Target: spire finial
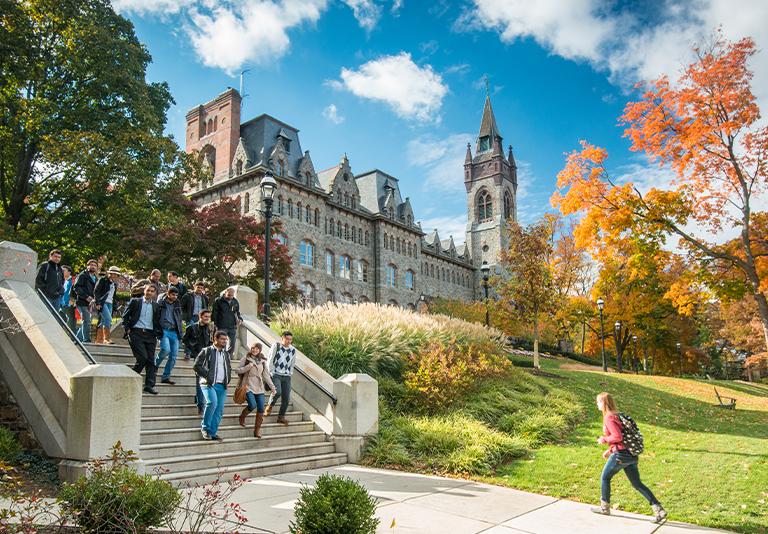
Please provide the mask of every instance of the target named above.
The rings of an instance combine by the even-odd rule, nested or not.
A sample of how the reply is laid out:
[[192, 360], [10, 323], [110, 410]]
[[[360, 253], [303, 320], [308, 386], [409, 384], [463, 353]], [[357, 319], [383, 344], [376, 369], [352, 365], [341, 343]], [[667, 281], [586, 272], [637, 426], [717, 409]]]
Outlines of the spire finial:
[[486, 93], [487, 98], [489, 95], [489, 76], [486, 74], [485, 73], [483, 77], [485, 85]]

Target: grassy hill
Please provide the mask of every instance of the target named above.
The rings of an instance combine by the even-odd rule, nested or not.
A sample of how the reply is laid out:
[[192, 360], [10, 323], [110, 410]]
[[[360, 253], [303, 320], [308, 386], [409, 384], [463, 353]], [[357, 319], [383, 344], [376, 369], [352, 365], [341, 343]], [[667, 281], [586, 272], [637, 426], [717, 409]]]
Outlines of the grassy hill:
[[[594, 405], [594, 396], [601, 391], [609, 391], [616, 397], [620, 410], [629, 413], [637, 420], [646, 440], [646, 452], [641, 456], [640, 467], [642, 478], [669, 510], [672, 519], [749, 533], [768, 533], [768, 385], [733, 382], [715, 382], [655, 376], [604, 374], [597, 371], [569, 370], [565, 360], [545, 360], [545, 369], [559, 376], [559, 387], [575, 395], [588, 415], [562, 443], [549, 444], [535, 450], [526, 459], [503, 465], [489, 481], [521, 489], [587, 502], [597, 502], [599, 498], [600, 472], [603, 462], [595, 439], [601, 432], [601, 418]], [[612, 502], [624, 510], [648, 513], [648, 507], [622, 474], [614, 478]], [[714, 384], [722, 395], [738, 398], [736, 411], [716, 407]]]

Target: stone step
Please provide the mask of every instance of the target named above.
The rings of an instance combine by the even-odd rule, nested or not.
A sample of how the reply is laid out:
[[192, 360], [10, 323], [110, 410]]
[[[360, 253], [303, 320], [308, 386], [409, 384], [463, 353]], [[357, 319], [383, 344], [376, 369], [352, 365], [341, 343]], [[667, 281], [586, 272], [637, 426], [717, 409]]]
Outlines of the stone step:
[[[90, 343], [85, 343], [84, 345], [93, 356], [98, 360], [98, 356], [128, 356], [133, 357], [131, 348], [127, 345], [106, 345]], [[179, 346], [179, 354], [183, 355], [184, 351], [183, 346]], [[158, 340], [157, 347], [159, 351], [159, 342]]]
[[[263, 435], [261, 439], [257, 439], [252, 436], [253, 426], [252, 416], [248, 421], [248, 437], [227, 438], [216, 446], [216, 450], [220, 452], [227, 452], [241, 450], [252, 450], [264, 448], [273, 448], [313, 443], [322, 443], [328, 441], [324, 432], [317, 430], [306, 432], [298, 432], [285, 434]], [[202, 439], [201, 435], [198, 431], [196, 440], [169, 442], [141, 445], [140, 450], [140, 458], [145, 459], [167, 458], [179, 455], [181, 450], [186, 455], [205, 453], [210, 452], [210, 443]]]
[[249, 448], [227, 452], [218, 450], [219, 442], [211, 441], [200, 440], [209, 446], [207, 452], [199, 454], [186, 454], [178, 456], [145, 460], [145, 469], [149, 472], [155, 471], [157, 467], [173, 472], [225, 467], [232, 465], [251, 463], [256, 465], [265, 462], [335, 453], [335, 444], [331, 442], [312, 443], [261, 449]]
[[[172, 417], [186, 416], [191, 417], [199, 417], [197, 406], [192, 403], [192, 399], [190, 396], [188, 404], [144, 404], [141, 411], [142, 419], [161, 416]], [[248, 404], [239, 405], [232, 402], [226, 402], [224, 409], [224, 414], [228, 415], [233, 414], [239, 414]], [[268, 417], [276, 417], [275, 412]], [[289, 413], [301, 413], [299, 412], [286, 412]], [[255, 415], [255, 410], [251, 415]], [[163, 396], [157, 395], [158, 398]]]
[[[201, 438], [199, 417], [197, 423], [193, 426], [182, 428], [145, 429], [142, 425], [140, 439], [141, 446], [153, 444], [181, 441], [193, 441]], [[292, 422], [287, 426], [281, 424], [265, 422], [262, 428], [263, 436], [282, 435], [316, 430], [313, 421]], [[226, 439], [252, 436], [252, 428], [240, 426], [233, 417], [234, 421], [226, 421], [226, 424], [219, 428], [220, 435]]]
[[[147, 430], [174, 429], [199, 428], [201, 420], [201, 416], [196, 413], [191, 415], [174, 415], [142, 416], [141, 421], [141, 430]], [[238, 425], [238, 412], [224, 413], [221, 422], [221, 426], [227, 426]], [[296, 411], [286, 413], [286, 419], [290, 422], [302, 422], [304, 413]], [[273, 414], [265, 418], [266, 422], [272, 423], [276, 421], [277, 414]]]
[[[142, 394], [142, 406], [171, 405], [194, 405], [194, 395], [195, 391], [194, 387], [188, 386], [178, 386], [173, 389], [169, 387], [163, 389], [162, 394], [154, 395], [146, 393]], [[228, 387], [226, 404], [234, 404], [234, 387]], [[289, 412], [293, 410], [293, 403], [289, 403], [288, 408]], [[181, 391], [189, 391], [189, 393], [176, 393], [177, 388]], [[280, 402], [278, 401], [276, 407], [279, 408]], [[268, 392], [264, 398], [268, 398], [269, 394]]]
[[224, 482], [236, 474], [243, 478], [251, 478], [312, 469], [336, 466], [346, 463], [347, 457], [345, 453], [331, 453], [325, 454], [280, 460], [266, 461], [258, 464], [254, 463], [234, 464], [219, 468], [209, 468], [186, 471], [171, 472], [160, 475], [161, 479], [178, 482], [183, 486], [186, 480], [191, 485], [208, 483], [220, 478]]

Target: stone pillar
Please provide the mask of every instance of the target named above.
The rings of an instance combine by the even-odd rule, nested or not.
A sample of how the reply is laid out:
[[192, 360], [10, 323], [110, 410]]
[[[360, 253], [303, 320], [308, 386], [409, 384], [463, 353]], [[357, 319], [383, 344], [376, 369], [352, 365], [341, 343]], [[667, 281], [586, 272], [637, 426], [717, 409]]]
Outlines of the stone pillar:
[[[140, 443], [140, 426], [142, 395], [142, 378], [126, 366], [118, 365], [92, 365], [71, 377], [71, 387], [68, 410], [66, 459], [60, 463], [59, 471], [61, 479], [70, 482], [87, 473], [87, 462], [92, 459], [108, 456], [115, 444], [119, 442], [124, 450], [130, 450], [138, 455]], [[139, 460], [135, 465], [136, 471], [143, 472], [143, 462]]]
[[242, 285], [234, 286], [235, 290], [235, 297], [239, 302], [241, 314], [251, 316], [257, 318], [259, 317], [258, 301], [259, 297], [258, 293], [249, 287]]
[[344, 375], [334, 382], [333, 392], [337, 399], [334, 416], [333, 438], [337, 451], [347, 453], [349, 461], [353, 463], [358, 462], [362, 455], [366, 436], [377, 433], [378, 429], [378, 382], [367, 374], [352, 374]]
[[26, 245], [3, 240], [0, 244], [0, 281], [7, 280], [11, 280], [25, 282], [34, 288], [37, 269], [37, 254]]

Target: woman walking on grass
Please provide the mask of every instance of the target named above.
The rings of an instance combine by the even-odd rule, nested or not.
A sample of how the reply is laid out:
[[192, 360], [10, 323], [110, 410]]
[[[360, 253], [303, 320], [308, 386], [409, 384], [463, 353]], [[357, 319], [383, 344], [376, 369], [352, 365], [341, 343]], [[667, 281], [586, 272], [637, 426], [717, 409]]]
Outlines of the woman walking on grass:
[[[598, 408], [603, 414], [603, 435], [597, 439], [598, 444], [608, 444], [609, 448], [603, 453], [603, 458], [608, 459], [602, 471], [601, 482], [601, 508], [592, 508], [593, 512], [604, 515], [610, 515], [610, 509], [611, 478], [623, 469], [633, 487], [647, 499], [652, 507], [655, 523], [661, 523], [666, 518], [667, 513], [649, 488], [641, 482], [638, 468], [639, 454], [642, 450], [642, 440], [633, 421], [626, 416], [619, 414], [616, 403], [612, 396], [606, 392], [601, 392], [596, 399]], [[628, 435], [627, 430], [628, 425], [632, 425], [636, 437]], [[630, 447], [634, 450], [635, 454], [629, 451]]]
[[261, 439], [261, 427], [263, 423], [265, 407], [265, 383], [274, 392], [275, 387], [270, 376], [267, 360], [262, 351], [261, 343], [255, 343], [247, 354], [241, 360], [236, 372], [242, 377], [247, 390], [246, 396], [247, 404], [239, 416], [239, 424], [244, 427], [247, 415], [255, 409], [257, 410], [253, 436]]

